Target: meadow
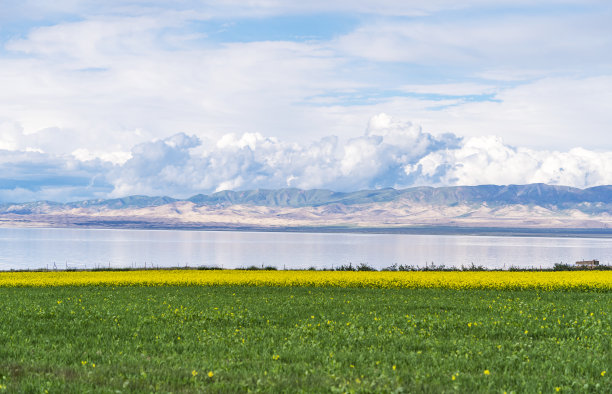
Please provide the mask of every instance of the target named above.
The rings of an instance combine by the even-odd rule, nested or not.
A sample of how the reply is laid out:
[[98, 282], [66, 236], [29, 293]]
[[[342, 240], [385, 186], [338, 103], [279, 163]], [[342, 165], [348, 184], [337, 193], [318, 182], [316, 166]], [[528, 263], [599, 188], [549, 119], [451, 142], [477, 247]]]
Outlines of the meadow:
[[127, 272], [0, 273], [0, 299], [3, 305], [0, 320], [0, 392], [233, 392], [240, 391], [299, 392], [612, 392], [612, 296], [609, 272], [584, 272], [514, 273], [532, 275], [486, 276], [497, 273], [460, 272], [403, 273], [336, 272], [300, 273], [231, 271], [227, 272], [191, 271], [173, 274], [166, 271]]

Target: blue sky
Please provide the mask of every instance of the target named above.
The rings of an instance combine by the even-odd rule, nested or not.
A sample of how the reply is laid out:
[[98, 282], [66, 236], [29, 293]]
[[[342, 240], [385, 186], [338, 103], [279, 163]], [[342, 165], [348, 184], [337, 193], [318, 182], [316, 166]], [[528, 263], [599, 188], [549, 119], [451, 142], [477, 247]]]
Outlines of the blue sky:
[[495, 183], [499, 184], [541, 182], [584, 187], [612, 183], [612, 26], [612, 6], [609, 1], [585, 0], [505, 1], [386, 1], [252, 1], [247, 3], [232, 1], [22, 1], [1, 1], [0, 7], [0, 201], [67, 200], [139, 194], [163, 194], [182, 196], [231, 188], [297, 187], [342, 189]]

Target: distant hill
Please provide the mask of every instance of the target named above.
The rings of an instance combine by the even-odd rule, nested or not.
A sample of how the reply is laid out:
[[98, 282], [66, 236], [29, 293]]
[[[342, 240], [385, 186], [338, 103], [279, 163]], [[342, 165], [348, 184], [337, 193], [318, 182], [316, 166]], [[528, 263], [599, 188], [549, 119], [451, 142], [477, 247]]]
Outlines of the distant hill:
[[247, 228], [263, 229], [286, 228], [405, 228], [417, 226], [452, 227], [537, 228], [612, 229], [612, 186], [601, 186], [584, 189], [541, 184], [497, 186], [493, 185], [445, 187], [417, 187], [398, 190], [391, 188], [350, 192], [338, 192], [321, 189], [305, 190], [290, 188], [274, 190], [264, 189], [241, 191], [224, 191], [211, 194], [199, 194], [186, 199], [180, 199], [164, 196], [129, 196], [122, 198], [90, 200], [65, 203], [46, 201], [0, 205], [0, 225], [156, 228], [183, 228], [224, 229]]
[[65, 204], [65, 206], [73, 208], [100, 207], [104, 207], [112, 209], [138, 208], [158, 206], [172, 203], [179, 200], [169, 197], [153, 197], [137, 195], [113, 199], [87, 200], [86, 201], [74, 202]]
[[321, 189], [305, 190], [292, 188], [273, 190], [263, 189], [244, 191], [225, 191], [208, 195], [200, 194], [186, 199], [200, 205], [220, 205], [247, 204], [264, 206], [295, 207], [317, 206], [340, 203], [346, 205], [351, 205], [400, 200], [422, 203], [449, 205], [461, 203], [475, 204], [484, 203], [497, 206], [511, 204], [530, 204], [546, 206], [566, 206], [583, 203], [601, 203], [608, 204], [612, 203], [612, 186], [601, 186], [585, 189], [581, 189], [564, 186], [555, 186], [542, 184], [500, 186], [494, 185], [470, 186], [442, 187], [418, 187], [399, 190], [390, 188], [375, 190], [367, 190], [352, 192], [336, 192]]
[[61, 210], [79, 208], [99, 208], [118, 209], [139, 208], [159, 206], [174, 202], [179, 200], [168, 197], [159, 197], [139, 196], [139, 195], [113, 199], [106, 199], [88, 200], [75, 202], [63, 203], [48, 201], [41, 201], [25, 203], [6, 203], [0, 205], [0, 213], [29, 214], [47, 212], [51, 210]]
[[246, 191], [225, 191], [207, 195], [199, 194], [187, 200], [202, 205], [211, 205], [220, 204], [224, 205], [245, 204], [276, 207], [296, 207], [319, 206], [337, 203], [348, 205], [361, 204], [386, 201], [391, 201], [400, 196], [402, 192], [394, 189], [369, 190], [346, 193], [321, 189], [303, 190], [295, 188], [288, 188], [275, 190], [262, 189]]
[[600, 186], [584, 189], [570, 187], [539, 184], [502, 186], [494, 185], [439, 187], [417, 187], [398, 190], [391, 188], [350, 192], [338, 192], [322, 189], [301, 190], [296, 188], [270, 189], [261, 189], [241, 191], [222, 191], [208, 195], [200, 194], [184, 199], [177, 199], [165, 196], [149, 196], [137, 195], [120, 198], [89, 200], [65, 203], [42, 201], [27, 203], [5, 203], [0, 205], [0, 212], [31, 213], [42, 208], [77, 208], [100, 207], [117, 209], [155, 207], [179, 201], [188, 201], [200, 205], [251, 205], [271, 207], [313, 207], [334, 204], [352, 205], [394, 201], [401, 200], [407, 202], [422, 203], [435, 205], [472, 204], [484, 203], [490, 206], [500, 206], [514, 204], [535, 205], [564, 208], [583, 205], [591, 206], [599, 203], [599, 208], [588, 208], [598, 210], [612, 207], [612, 185]]

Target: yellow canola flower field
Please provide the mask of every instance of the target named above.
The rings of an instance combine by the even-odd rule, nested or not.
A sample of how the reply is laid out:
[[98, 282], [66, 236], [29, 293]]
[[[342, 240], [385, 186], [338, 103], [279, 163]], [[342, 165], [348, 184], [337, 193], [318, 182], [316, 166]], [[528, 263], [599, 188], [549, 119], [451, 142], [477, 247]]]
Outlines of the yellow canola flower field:
[[228, 285], [249, 286], [286, 286], [400, 288], [496, 289], [589, 290], [612, 291], [612, 271], [508, 272], [503, 271], [481, 272], [444, 272], [440, 271], [422, 272], [364, 272], [330, 271], [262, 271], [240, 270], [143, 270], [141, 271], [90, 271], [16, 272], [0, 272], [0, 287], [9, 287], [91, 286], [224, 286]]

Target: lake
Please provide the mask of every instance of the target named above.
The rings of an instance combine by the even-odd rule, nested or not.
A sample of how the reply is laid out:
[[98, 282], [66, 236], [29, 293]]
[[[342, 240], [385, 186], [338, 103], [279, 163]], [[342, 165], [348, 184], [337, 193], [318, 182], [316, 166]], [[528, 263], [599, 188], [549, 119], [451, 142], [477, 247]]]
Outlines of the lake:
[[218, 231], [141, 230], [89, 229], [0, 228], [0, 270], [50, 268], [139, 267], [214, 266], [224, 268], [236, 268], [252, 266], [274, 266], [278, 268], [330, 268], [345, 264], [367, 264], [379, 269], [395, 264], [422, 266], [432, 264], [459, 267], [473, 265], [489, 268], [530, 267], [551, 267], [556, 263], [573, 263], [577, 260], [599, 259], [602, 264], [610, 264], [612, 260], [612, 238], [527, 237], [447, 235], [382, 234], [301, 233]]

